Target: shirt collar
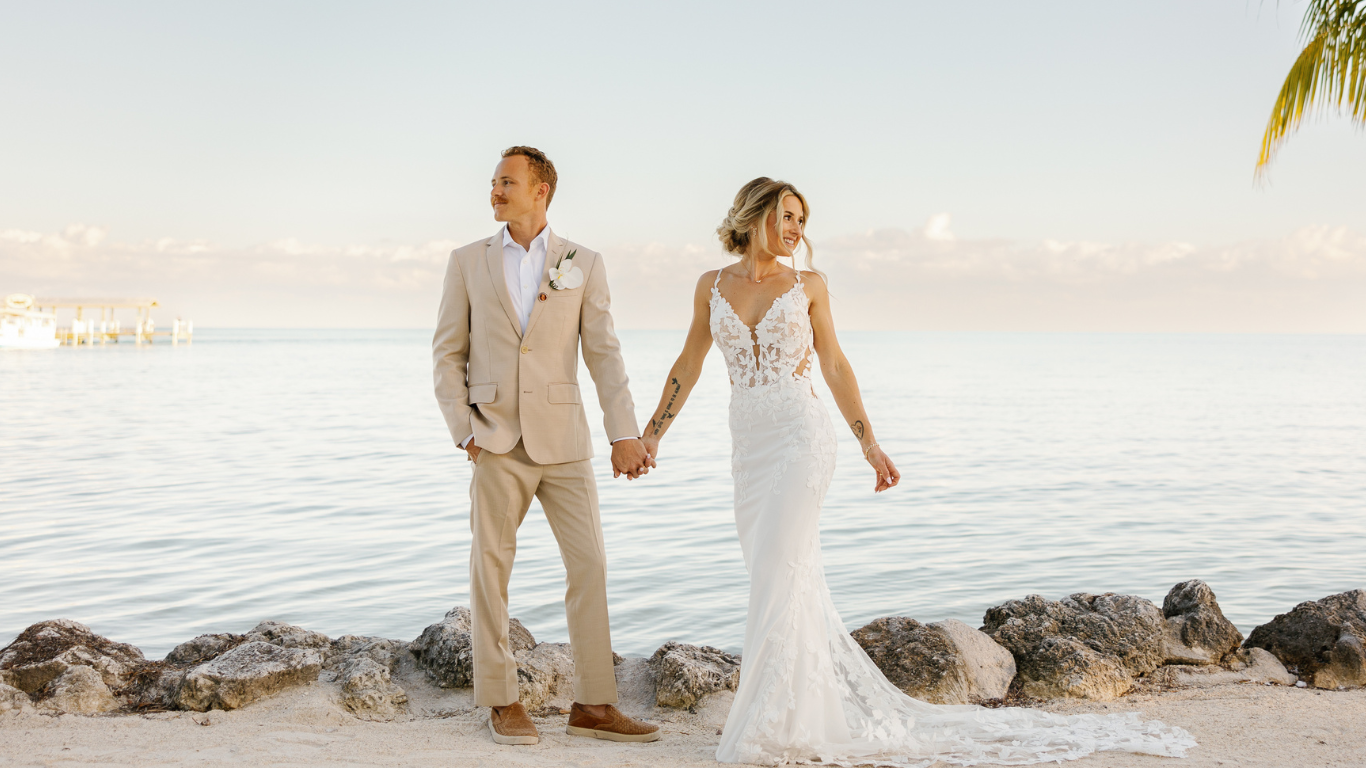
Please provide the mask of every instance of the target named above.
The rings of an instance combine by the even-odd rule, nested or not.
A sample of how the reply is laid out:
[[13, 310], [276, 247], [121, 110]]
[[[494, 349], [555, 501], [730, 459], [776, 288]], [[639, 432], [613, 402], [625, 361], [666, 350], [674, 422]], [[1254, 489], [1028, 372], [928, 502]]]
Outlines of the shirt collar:
[[[539, 242], [543, 252], [548, 250], [548, 238], [550, 231], [548, 223], [532, 242], [532, 249]], [[511, 237], [509, 227], [505, 225], [503, 231], [503, 246], [506, 247], [510, 245], [515, 244], [515, 240]]]

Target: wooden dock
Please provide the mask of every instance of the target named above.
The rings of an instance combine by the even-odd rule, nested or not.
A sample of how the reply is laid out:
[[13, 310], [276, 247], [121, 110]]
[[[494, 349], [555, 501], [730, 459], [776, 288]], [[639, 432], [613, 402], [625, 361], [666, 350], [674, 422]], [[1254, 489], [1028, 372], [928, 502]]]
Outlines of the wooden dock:
[[[75, 310], [74, 317], [69, 325], [57, 327], [56, 334], [60, 344], [74, 346], [85, 345], [89, 346], [130, 341], [137, 345], [152, 343], [157, 337], [169, 339], [173, 345], [193, 342], [193, 322], [176, 318], [169, 329], [158, 329], [150, 311], [159, 305], [156, 300], [148, 298], [122, 299], [42, 298], [34, 298], [33, 304], [36, 311], [68, 309]], [[119, 309], [136, 311], [134, 321], [126, 326], [116, 314]]]

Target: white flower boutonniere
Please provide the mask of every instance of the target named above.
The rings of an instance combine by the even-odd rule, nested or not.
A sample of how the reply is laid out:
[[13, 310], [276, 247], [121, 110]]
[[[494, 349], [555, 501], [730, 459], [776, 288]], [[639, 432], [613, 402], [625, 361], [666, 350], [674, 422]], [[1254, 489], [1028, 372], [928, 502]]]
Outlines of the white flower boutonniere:
[[571, 290], [580, 287], [585, 279], [582, 270], [573, 264], [573, 259], [578, 251], [574, 250], [562, 258], [555, 266], [550, 269], [550, 287], [555, 290]]

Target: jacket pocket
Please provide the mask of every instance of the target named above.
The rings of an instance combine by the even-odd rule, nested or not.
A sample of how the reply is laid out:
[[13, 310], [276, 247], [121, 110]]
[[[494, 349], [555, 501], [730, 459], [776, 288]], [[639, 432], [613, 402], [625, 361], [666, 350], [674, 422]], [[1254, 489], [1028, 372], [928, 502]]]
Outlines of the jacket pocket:
[[468, 403], [472, 405], [479, 403], [489, 403], [494, 402], [496, 395], [497, 387], [497, 383], [472, 385], [468, 387]]
[[567, 404], [576, 404], [581, 403], [580, 391], [577, 384], [569, 383], [553, 383], [548, 385], [548, 399], [550, 403]]

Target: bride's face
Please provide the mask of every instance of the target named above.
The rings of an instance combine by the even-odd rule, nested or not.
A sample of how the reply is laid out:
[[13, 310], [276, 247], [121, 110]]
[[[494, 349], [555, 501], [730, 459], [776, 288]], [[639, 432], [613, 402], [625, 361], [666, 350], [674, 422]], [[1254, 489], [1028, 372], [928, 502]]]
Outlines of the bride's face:
[[767, 223], [767, 238], [771, 252], [778, 256], [791, 256], [802, 237], [805, 221], [805, 213], [801, 201], [794, 195], [789, 194], [784, 197], [778, 210], [769, 215]]

